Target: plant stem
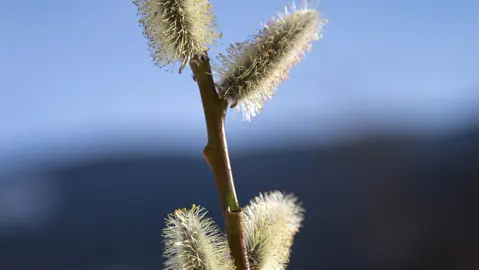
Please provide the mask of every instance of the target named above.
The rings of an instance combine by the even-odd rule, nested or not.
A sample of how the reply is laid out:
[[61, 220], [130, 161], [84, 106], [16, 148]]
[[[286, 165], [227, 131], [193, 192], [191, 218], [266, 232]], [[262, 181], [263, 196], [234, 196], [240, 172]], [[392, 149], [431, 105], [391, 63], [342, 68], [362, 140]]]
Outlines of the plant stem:
[[213, 79], [208, 55], [205, 52], [205, 56], [199, 56], [192, 59], [190, 65], [200, 90], [201, 97], [204, 110], [207, 130], [208, 140], [203, 152], [205, 158], [214, 174], [216, 183], [220, 198], [221, 207], [222, 207], [228, 241], [237, 270], [249, 270], [242, 219], [243, 215], [242, 210], [239, 205], [236, 195], [229, 158], [224, 125], [228, 103], [224, 100], [220, 99], [216, 91]]

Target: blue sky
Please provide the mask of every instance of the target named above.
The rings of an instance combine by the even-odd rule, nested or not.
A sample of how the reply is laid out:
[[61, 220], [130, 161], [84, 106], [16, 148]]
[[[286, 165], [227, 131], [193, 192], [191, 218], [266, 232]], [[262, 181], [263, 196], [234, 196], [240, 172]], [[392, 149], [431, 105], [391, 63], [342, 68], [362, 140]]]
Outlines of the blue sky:
[[[189, 70], [182, 75], [172, 74], [154, 67], [137, 21], [135, 6], [130, 1], [104, 0], [65, 1], [55, 0], [35, 1], [5, 1], [0, 12], [0, 31], [3, 35], [0, 47], [0, 160], [7, 160], [22, 153], [60, 152], [70, 150], [87, 152], [113, 141], [127, 144], [135, 138], [140, 141], [158, 140], [158, 144], [199, 149], [205, 142], [204, 121], [199, 94]], [[479, 118], [479, 16], [479, 1], [463, 0], [452, 1], [400, 0], [322, 0], [319, 5], [329, 22], [324, 30], [324, 40], [314, 43], [312, 52], [291, 71], [290, 79], [281, 85], [276, 95], [266, 106], [264, 111], [250, 123], [242, 122], [241, 114], [231, 111], [226, 128], [232, 144], [244, 147], [276, 140], [287, 133], [295, 140], [312, 139], [327, 142], [342, 136], [370, 129], [386, 129], [426, 133], [437, 133], [452, 130]], [[219, 47], [212, 49], [213, 56], [231, 42], [243, 40], [290, 1], [255, 0], [225, 1], [213, 0], [218, 24], [225, 35]]]

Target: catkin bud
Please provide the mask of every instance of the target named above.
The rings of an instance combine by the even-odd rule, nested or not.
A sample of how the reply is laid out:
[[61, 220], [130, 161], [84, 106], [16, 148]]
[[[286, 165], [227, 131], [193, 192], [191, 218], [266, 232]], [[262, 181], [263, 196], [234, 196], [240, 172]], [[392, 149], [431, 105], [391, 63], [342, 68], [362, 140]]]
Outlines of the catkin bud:
[[234, 107], [238, 104], [244, 118], [249, 121], [262, 109], [264, 104], [272, 97], [280, 83], [287, 78], [290, 68], [301, 60], [306, 50], [310, 50], [312, 41], [321, 39], [322, 27], [326, 21], [320, 18], [318, 10], [305, 7], [297, 10], [294, 3], [290, 9], [286, 8], [284, 13], [280, 13], [270, 21], [263, 25], [264, 28], [245, 42], [237, 43], [229, 47], [226, 55], [219, 56], [222, 66], [214, 69], [221, 80], [217, 84], [220, 95]]
[[266, 194], [261, 194], [252, 200], [249, 206], [244, 208], [245, 221], [244, 224], [246, 243], [250, 266], [252, 270], [281, 270], [286, 269], [289, 260], [291, 248], [295, 234], [299, 231], [303, 217], [304, 209], [297, 203], [297, 199], [291, 195], [286, 195], [278, 191], [274, 191]]
[[165, 265], [165, 270], [232, 270], [235, 268], [232, 260], [230, 256], [230, 252], [226, 238], [220, 232], [214, 222], [209, 218], [205, 218], [207, 211], [203, 208], [194, 205], [190, 210], [182, 209], [176, 210], [173, 214], [169, 214], [166, 220], [167, 227], [163, 230], [163, 234], [165, 245], [164, 257], [167, 258]]
[[140, 23], [143, 28], [143, 35], [148, 39], [149, 43], [150, 53], [156, 65], [160, 67], [166, 66], [170, 64], [181, 63], [179, 73], [192, 57], [197, 54], [204, 55], [208, 44], [213, 44], [215, 40], [222, 35], [216, 32], [216, 26], [214, 22], [214, 15], [211, 10], [211, 3], [207, 0], [132, 0], [138, 9], [138, 14], [140, 17]]

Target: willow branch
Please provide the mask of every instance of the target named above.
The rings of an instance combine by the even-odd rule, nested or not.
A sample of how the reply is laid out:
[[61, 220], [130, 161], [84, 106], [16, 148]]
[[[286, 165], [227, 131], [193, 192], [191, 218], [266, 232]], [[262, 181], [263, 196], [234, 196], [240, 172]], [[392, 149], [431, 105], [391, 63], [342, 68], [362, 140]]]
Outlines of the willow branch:
[[190, 65], [200, 90], [201, 97], [205, 116], [207, 130], [208, 140], [203, 152], [204, 156], [214, 175], [217, 188], [219, 193], [220, 201], [225, 222], [228, 241], [237, 270], [249, 270], [242, 220], [243, 214], [238, 202], [236, 195], [227, 146], [224, 124], [228, 102], [219, 98], [215, 88], [208, 56], [199, 56], [192, 59]]

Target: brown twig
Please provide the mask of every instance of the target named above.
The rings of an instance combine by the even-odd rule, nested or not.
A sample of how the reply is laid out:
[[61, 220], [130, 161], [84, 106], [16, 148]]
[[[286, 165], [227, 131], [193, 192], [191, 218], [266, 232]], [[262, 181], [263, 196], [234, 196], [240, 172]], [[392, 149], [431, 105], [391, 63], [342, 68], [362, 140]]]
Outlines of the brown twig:
[[228, 103], [218, 97], [213, 80], [209, 59], [207, 54], [204, 56], [197, 56], [191, 60], [190, 65], [200, 90], [201, 97], [204, 110], [208, 137], [208, 142], [204, 149], [203, 153], [206, 160], [214, 174], [217, 187], [223, 212], [228, 240], [232, 255], [234, 259], [237, 270], [249, 270], [249, 267], [246, 250], [242, 220], [243, 214], [237, 199], [232, 175], [227, 146], [224, 124]]

